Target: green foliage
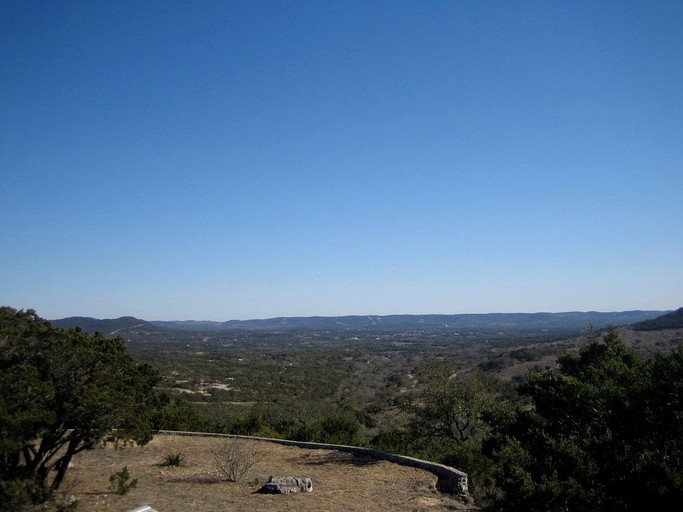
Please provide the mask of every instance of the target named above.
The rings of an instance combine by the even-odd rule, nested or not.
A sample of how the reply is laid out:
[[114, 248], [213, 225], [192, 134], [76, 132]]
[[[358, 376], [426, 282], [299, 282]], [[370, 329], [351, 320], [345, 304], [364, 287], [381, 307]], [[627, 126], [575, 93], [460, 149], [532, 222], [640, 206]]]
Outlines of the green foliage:
[[185, 456], [179, 451], [175, 452], [170, 452], [165, 455], [163, 461], [162, 465], [169, 467], [180, 467], [186, 464]]
[[535, 348], [527, 347], [522, 348], [514, 350], [510, 353], [511, 357], [520, 361], [534, 361], [540, 359], [542, 356], [541, 352]]
[[[393, 433], [384, 443], [395, 442], [400, 448], [400, 442], [405, 442], [403, 452], [458, 468], [468, 473], [471, 493], [477, 497], [484, 488], [491, 485], [492, 462], [481, 454], [481, 446], [489, 431], [489, 426], [485, 419], [504, 406], [495, 397], [500, 385], [493, 377], [479, 369], [466, 371], [462, 370], [451, 360], [433, 360], [424, 365], [419, 372], [422, 395], [406, 404], [404, 408], [409, 414], [408, 430], [403, 437]], [[389, 452], [394, 447], [388, 444]]]
[[2, 510], [8, 512], [21, 512], [29, 510], [31, 506], [30, 494], [27, 488], [27, 482], [17, 479], [2, 479], [0, 482], [0, 504], [2, 504]]
[[121, 470], [111, 475], [109, 479], [110, 484], [109, 489], [114, 493], [120, 495], [125, 495], [137, 486], [138, 479], [132, 479], [127, 466], [124, 466]]
[[462, 371], [450, 360], [434, 360], [425, 365], [420, 371], [420, 379], [422, 383], [422, 395], [419, 400], [415, 400], [406, 404], [405, 408], [411, 416], [410, 430], [414, 439], [429, 442], [443, 442], [460, 444], [478, 440], [486, 433], [488, 426], [483, 420], [483, 415], [486, 410], [493, 407], [492, 396], [495, 387], [495, 383], [492, 378], [480, 370]]
[[159, 377], [151, 367], [137, 364], [129, 354], [121, 338], [109, 339], [99, 334], [91, 335], [77, 329], [65, 330], [53, 327], [30, 310], [25, 312], [2, 306], [0, 310], [0, 450], [0, 480], [23, 482], [33, 501], [41, 502], [52, 496], [63, 480], [72, 457], [81, 451], [92, 448], [103, 442], [132, 442], [143, 444], [151, 439], [153, 413], [158, 403], [153, 388]]
[[382, 432], [375, 436], [370, 442], [370, 446], [375, 449], [392, 453], [410, 455], [411, 453], [410, 447], [411, 443], [411, 437], [406, 431], [399, 429], [394, 429]]
[[55, 512], [74, 512], [78, 509], [79, 501], [72, 496], [71, 496], [57, 502], [55, 508]]
[[155, 430], [194, 431], [209, 431], [218, 432], [218, 430], [212, 430], [205, 418], [201, 415], [197, 409], [185, 403], [170, 399], [167, 395], [162, 395], [160, 398], [161, 405], [157, 411], [153, 421]]
[[75, 512], [78, 508], [79, 501], [76, 501], [78, 500], [67, 503], [61, 503], [57, 504], [55, 508], [55, 512]]
[[683, 327], [683, 308], [680, 308], [675, 311], [663, 315], [656, 318], [639, 322], [633, 325], [633, 329], [637, 331], [655, 330], [662, 329], [674, 329]]
[[671, 355], [657, 354], [649, 359], [641, 359], [621, 342], [616, 328], [610, 328], [600, 341], [595, 337], [582, 347], [578, 356], [561, 355], [558, 370], [532, 372], [519, 391], [531, 400], [532, 409], [520, 408], [509, 416], [496, 418], [494, 434], [487, 443], [486, 450], [496, 461], [495, 475], [499, 493], [491, 496], [493, 510], [560, 511], [600, 511], [649, 509], [670, 510], [683, 496], [683, 361], [681, 347]]
[[363, 446], [367, 444], [367, 440], [363, 434], [362, 425], [354, 418], [348, 415], [342, 414], [337, 414], [313, 421], [305, 424], [293, 433], [292, 439], [302, 441], [354, 446]]
[[253, 436], [259, 434], [265, 426], [263, 421], [260, 415], [252, 413], [245, 416], [235, 419], [231, 426], [230, 431], [231, 434]]

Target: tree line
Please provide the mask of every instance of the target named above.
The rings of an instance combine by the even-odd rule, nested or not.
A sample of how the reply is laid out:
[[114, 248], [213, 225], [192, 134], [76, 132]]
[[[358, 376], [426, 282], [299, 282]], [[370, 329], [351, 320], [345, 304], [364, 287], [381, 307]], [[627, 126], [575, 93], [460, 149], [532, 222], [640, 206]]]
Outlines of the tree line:
[[588, 341], [575, 356], [564, 352], [558, 357], [556, 369], [533, 369], [517, 387], [515, 400], [504, 399], [495, 383], [481, 372], [458, 373], [450, 362], [442, 362], [428, 369], [423, 399], [413, 406], [413, 420], [407, 432], [407, 443], [414, 452], [436, 458], [469, 472], [478, 502], [488, 510], [505, 511], [558, 511], [677, 510], [683, 497], [683, 344], [670, 353], [657, 352], [646, 358], [639, 356], [623, 343], [613, 325], [600, 337], [591, 331]]

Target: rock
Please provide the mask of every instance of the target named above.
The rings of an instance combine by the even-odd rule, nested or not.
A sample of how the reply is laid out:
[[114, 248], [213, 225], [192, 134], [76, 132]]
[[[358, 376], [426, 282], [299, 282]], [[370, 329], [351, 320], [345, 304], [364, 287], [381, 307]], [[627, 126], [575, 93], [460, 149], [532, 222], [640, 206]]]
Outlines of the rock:
[[300, 492], [312, 492], [313, 488], [312, 480], [309, 478], [285, 477], [279, 477], [275, 478], [271, 477], [268, 482], [261, 487], [258, 492], [262, 493], [279, 494], [284, 494]]

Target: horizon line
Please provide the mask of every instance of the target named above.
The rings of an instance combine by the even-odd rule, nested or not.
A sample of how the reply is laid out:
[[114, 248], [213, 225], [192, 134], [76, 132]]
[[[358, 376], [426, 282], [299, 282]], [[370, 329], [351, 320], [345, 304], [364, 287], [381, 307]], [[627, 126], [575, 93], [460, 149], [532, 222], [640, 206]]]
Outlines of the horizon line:
[[196, 319], [183, 319], [161, 320], [157, 319], [149, 320], [132, 315], [123, 315], [118, 317], [106, 318], [100, 318], [89, 316], [75, 315], [58, 318], [48, 319], [48, 321], [58, 320], [62, 320], [70, 318], [89, 318], [102, 321], [109, 320], [118, 320], [124, 318], [132, 318], [148, 322], [182, 322], [215, 323], [240, 322], [261, 321], [294, 318], [300, 319], [323, 318], [366, 317], [374, 317], [378, 318], [385, 317], [408, 316], [446, 316], [477, 315], [481, 316], [490, 315], [522, 315], [555, 314], [584, 313], [582, 314], [597, 313], [602, 314], [636, 312], [669, 312], [676, 309], [628, 309], [626, 310], [612, 310], [608, 311], [594, 310], [574, 310], [552, 311], [534, 311], [530, 312], [518, 311], [507, 312], [501, 311], [497, 311], [482, 313], [404, 313], [378, 314], [351, 314], [329, 315], [283, 315], [267, 317], [258, 317], [239, 319], [220, 320]]

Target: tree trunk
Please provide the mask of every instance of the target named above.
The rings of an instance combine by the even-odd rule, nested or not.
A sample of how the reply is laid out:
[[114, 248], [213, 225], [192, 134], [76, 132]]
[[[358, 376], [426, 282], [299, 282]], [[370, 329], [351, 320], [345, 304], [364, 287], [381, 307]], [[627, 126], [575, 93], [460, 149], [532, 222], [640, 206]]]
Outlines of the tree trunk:
[[53, 494], [60, 486], [64, 478], [70, 462], [73, 456], [80, 451], [78, 448], [80, 441], [79, 437], [74, 437], [69, 442], [66, 453], [57, 461], [54, 467], [56, 474], [50, 486], [50, 494]]
[[59, 459], [55, 466], [56, 474], [50, 486], [49, 495], [52, 495], [58, 489], [62, 482], [64, 478], [70, 462], [72, 454], [67, 453], [66, 455]]

